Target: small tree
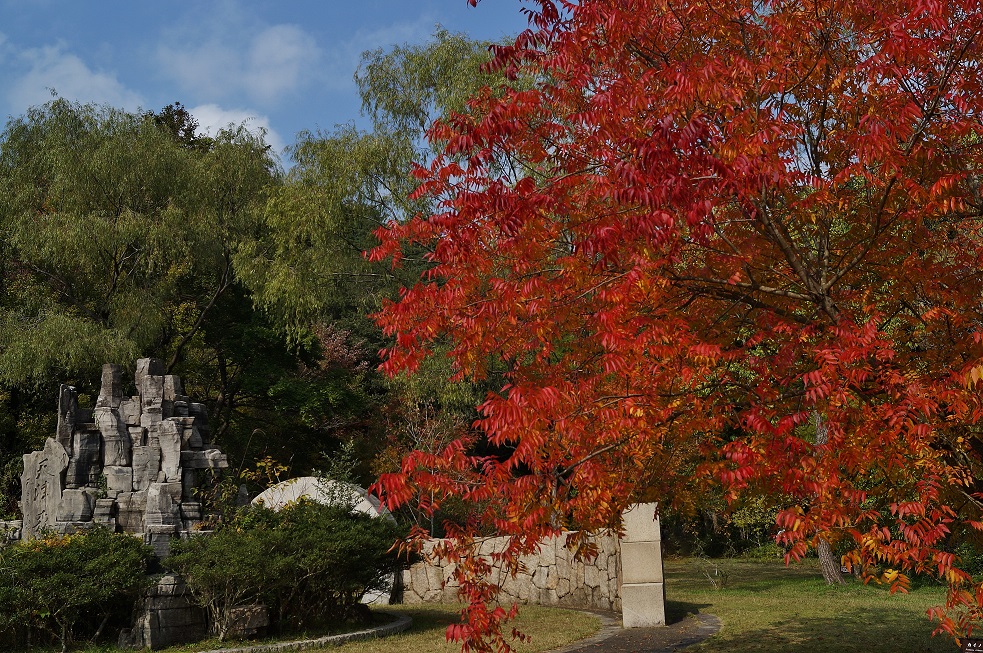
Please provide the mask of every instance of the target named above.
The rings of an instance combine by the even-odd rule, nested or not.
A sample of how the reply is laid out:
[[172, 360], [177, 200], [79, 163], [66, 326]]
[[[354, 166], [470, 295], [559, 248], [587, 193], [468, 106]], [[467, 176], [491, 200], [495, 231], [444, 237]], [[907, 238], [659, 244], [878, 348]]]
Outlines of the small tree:
[[262, 508], [254, 508], [243, 512], [213, 535], [176, 543], [166, 565], [184, 576], [195, 599], [208, 610], [216, 634], [223, 641], [230, 627], [233, 608], [245, 603], [265, 603], [273, 616], [275, 627], [285, 630], [354, 619], [360, 616], [359, 602], [364, 593], [384, 588], [386, 576], [393, 570], [395, 559], [390, 549], [398, 536], [396, 525], [389, 521], [354, 512], [347, 506], [328, 506], [302, 501], [277, 512]]
[[79, 619], [85, 616], [96, 626], [90, 640], [97, 641], [112, 616], [117, 615], [130, 616], [133, 602], [152, 581], [146, 570], [153, 555], [152, 549], [130, 535], [111, 533], [102, 527], [83, 533], [69, 536], [53, 535], [12, 546], [0, 551], [0, 629], [38, 628], [60, 641], [63, 653], [74, 640]]

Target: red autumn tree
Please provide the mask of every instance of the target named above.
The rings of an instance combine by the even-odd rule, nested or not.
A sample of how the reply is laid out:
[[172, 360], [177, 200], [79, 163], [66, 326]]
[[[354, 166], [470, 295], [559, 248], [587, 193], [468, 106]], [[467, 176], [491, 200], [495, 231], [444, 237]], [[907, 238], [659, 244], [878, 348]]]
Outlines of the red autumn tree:
[[[578, 2], [535, 0], [528, 31], [496, 52], [495, 65], [524, 82], [508, 93], [488, 91], [472, 99], [469, 111], [433, 126], [430, 135], [444, 154], [419, 171], [420, 191], [439, 199], [439, 212], [383, 228], [374, 259], [394, 258], [410, 243], [430, 249], [431, 271], [378, 317], [396, 344], [384, 354], [390, 373], [416, 366], [437, 345], [447, 347], [462, 378], [502, 373], [507, 382], [480, 405], [484, 456], [465, 438], [439, 451], [411, 453], [399, 474], [383, 476], [377, 487], [391, 504], [456, 496], [485, 506], [484, 521], [513, 540], [500, 562], [508, 565], [545, 535], [619, 527], [619, 511], [644, 494], [670, 503], [693, 475], [718, 478], [731, 491], [780, 492], [797, 502], [778, 516], [783, 538], [795, 559], [822, 541], [853, 544], [846, 563], [885, 570], [882, 578], [903, 589], [909, 573], [935, 573], [950, 584], [948, 603], [934, 612], [943, 630], [962, 635], [980, 618], [983, 593], [945, 549], [953, 535], [980, 529], [981, 375], [983, 304], [981, 14], [977, 0], [582, 0]], [[485, 606], [496, 590], [480, 580], [486, 563], [471, 555], [470, 525], [442, 553], [459, 560], [458, 573], [469, 602], [469, 622], [450, 633], [478, 650], [508, 615]]]

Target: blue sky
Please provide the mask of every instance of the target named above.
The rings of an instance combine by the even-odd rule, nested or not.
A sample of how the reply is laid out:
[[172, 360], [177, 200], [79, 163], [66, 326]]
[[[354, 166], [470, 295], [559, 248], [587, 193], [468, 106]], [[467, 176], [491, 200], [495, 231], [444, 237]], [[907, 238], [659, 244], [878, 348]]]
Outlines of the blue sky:
[[183, 3], [135, 0], [0, 0], [0, 114], [4, 121], [52, 98], [48, 88], [69, 99], [108, 104], [129, 109], [158, 109], [176, 100], [185, 104], [204, 127], [213, 128], [248, 119], [253, 126], [269, 130], [268, 141], [279, 149], [292, 142], [298, 130], [332, 129], [337, 124], [353, 121], [364, 126], [353, 76], [364, 50], [406, 43], [425, 43], [438, 23], [453, 32], [463, 32], [477, 39], [498, 39], [526, 27], [521, 0], [484, 0], [474, 9], [464, 0], [323, 0], [319, 1], [227, 0]]

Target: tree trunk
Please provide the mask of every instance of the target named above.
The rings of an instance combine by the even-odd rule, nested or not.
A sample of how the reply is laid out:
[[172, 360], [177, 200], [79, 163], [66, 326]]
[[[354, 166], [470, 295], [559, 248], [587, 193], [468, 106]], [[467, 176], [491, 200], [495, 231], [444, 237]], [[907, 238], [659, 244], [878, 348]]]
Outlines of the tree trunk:
[[[828, 585], [840, 584], [844, 584], [845, 582], [841, 574], [841, 566], [834, 556], [830, 543], [824, 538], [820, 537], [817, 547], [818, 556], [823, 576]], [[824, 423], [821, 416], [818, 411], [814, 413], [816, 432], [816, 446], [825, 445], [828, 440], [828, 427]]]
[[845, 583], [841, 574], [841, 568], [833, 553], [829, 542], [823, 538], [820, 538], [817, 548], [818, 555], [823, 576], [828, 585], [841, 584]]

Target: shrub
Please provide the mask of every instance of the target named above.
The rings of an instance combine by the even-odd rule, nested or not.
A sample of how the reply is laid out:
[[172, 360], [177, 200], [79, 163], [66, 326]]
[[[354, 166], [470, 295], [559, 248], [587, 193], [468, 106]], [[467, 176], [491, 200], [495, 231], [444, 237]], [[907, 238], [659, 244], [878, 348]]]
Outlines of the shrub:
[[[134, 601], [153, 580], [146, 573], [154, 554], [152, 549], [130, 535], [112, 533], [103, 528], [95, 528], [86, 532], [67, 536], [52, 535], [0, 549], [0, 629], [14, 634], [13, 640], [33, 629], [45, 632], [61, 643], [62, 652], [82, 633], [88, 634], [91, 641], [98, 640], [111, 618], [130, 619]], [[83, 616], [86, 620], [84, 624], [79, 623]]]
[[200, 604], [209, 611], [215, 633], [222, 640], [229, 629], [232, 608], [245, 603], [263, 603], [269, 606], [273, 627], [283, 631], [349, 620], [360, 616], [360, 599], [365, 592], [384, 588], [386, 575], [393, 571], [396, 559], [390, 548], [398, 536], [397, 527], [389, 521], [354, 512], [348, 506], [333, 506], [301, 501], [278, 512], [259, 507], [243, 511], [212, 535], [201, 535], [184, 542], [176, 542], [165, 565], [184, 576], [189, 588]]

